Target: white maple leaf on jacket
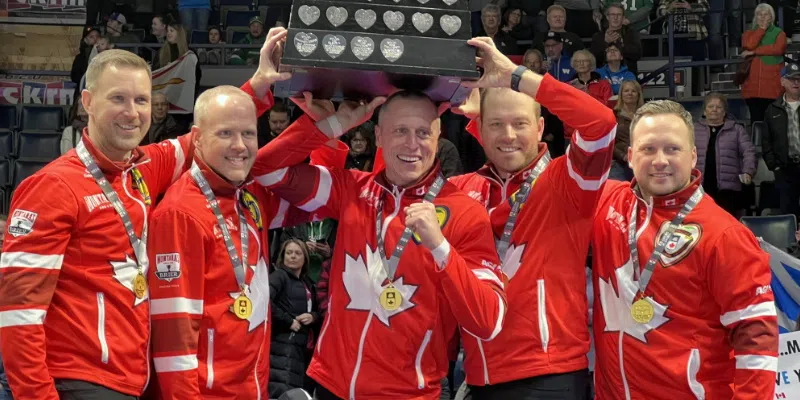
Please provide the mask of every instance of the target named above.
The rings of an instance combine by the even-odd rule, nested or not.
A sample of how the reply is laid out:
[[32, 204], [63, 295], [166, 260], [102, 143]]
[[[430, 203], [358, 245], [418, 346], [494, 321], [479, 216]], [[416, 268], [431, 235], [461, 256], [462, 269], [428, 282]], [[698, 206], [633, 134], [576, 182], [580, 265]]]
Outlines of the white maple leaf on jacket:
[[380, 294], [388, 284], [383, 284], [387, 275], [382, 265], [381, 256], [377, 250], [372, 250], [367, 244], [365, 252], [366, 259], [360, 254], [355, 258], [345, 254], [345, 268], [343, 274], [343, 280], [345, 288], [350, 298], [347, 308], [353, 310], [371, 311], [383, 323], [389, 327], [389, 319], [393, 316], [416, 306], [411, 300], [418, 287], [417, 285], [406, 285], [402, 277], [396, 279], [393, 285], [402, 295], [402, 302], [399, 308], [393, 311], [387, 311], [380, 306], [379, 299]]
[[[124, 261], [111, 261], [110, 263], [114, 270], [114, 278], [122, 285], [133, 293], [134, 281], [139, 272], [137, 262], [129, 256], [127, 254]], [[134, 306], [137, 306], [145, 301], [149, 299], [149, 290], [147, 290], [142, 298], [133, 297], [135, 298]], [[147, 277], [147, 268], [145, 264], [142, 271], [143, 275]]]
[[517, 272], [521, 264], [521, 259], [526, 247], [525, 243], [519, 246], [511, 244], [506, 251], [504, 259], [502, 265], [503, 272], [507, 275], [509, 280], [511, 280]]
[[[248, 331], [252, 331], [267, 320], [269, 305], [269, 275], [267, 265], [263, 257], [260, 257], [257, 265], [250, 265], [250, 269], [254, 272], [253, 276], [246, 290], [247, 297], [252, 301], [253, 311], [248, 319], [249, 325]], [[229, 295], [234, 300], [240, 296], [242, 292], [230, 292]]]
[[631, 306], [638, 291], [638, 280], [633, 279], [633, 264], [630, 258], [625, 264], [614, 271], [619, 295], [616, 293], [610, 278], [608, 282], [601, 278], [598, 282], [601, 304], [606, 325], [605, 332], [621, 331], [647, 344], [646, 334], [670, 320], [664, 315], [667, 307], [656, 302], [650, 297], [644, 297], [654, 308], [654, 316], [648, 323], [642, 324], [635, 321], [631, 315]]

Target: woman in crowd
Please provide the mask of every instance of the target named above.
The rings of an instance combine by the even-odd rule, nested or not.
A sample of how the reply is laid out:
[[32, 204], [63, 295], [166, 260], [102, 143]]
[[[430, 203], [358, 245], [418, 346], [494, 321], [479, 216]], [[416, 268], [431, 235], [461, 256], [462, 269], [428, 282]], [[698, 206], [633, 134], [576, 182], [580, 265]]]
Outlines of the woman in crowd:
[[619, 98], [614, 108], [617, 124], [614, 153], [609, 178], [622, 181], [630, 181], [633, 177], [632, 171], [628, 165], [628, 159], [627, 154], [630, 143], [630, 126], [633, 116], [638, 108], [644, 103], [642, 89], [639, 83], [635, 79], [621, 82]]
[[755, 147], [750, 136], [741, 124], [737, 124], [734, 119], [727, 117], [728, 106], [726, 98], [718, 93], [711, 93], [706, 96], [704, 103], [704, 118], [695, 123], [695, 143], [697, 150], [697, 167], [702, 173], [702, 185], [708, 195], [712, 197], [716, 203], [731, 214], [738, 218], [742, 215], [741, 211], [745, 206], [742, 193], [743, 184], [750, 184], [757, 170], [757, 163]]
[[751, 122], [764, 121], [764, 114], [769, 104], [775, 101], [782, 94], [783, 90], [781, 83], [780, 72], [784, 65], [783, 57], [787, 46], [787, 37], [784, 31], [775, 24], [775, 11], [768, 3], [760, 3], [755, 10], [755, 17], [751, 29], [744, 33], [742, 39], [742, 46], [744, 50], [741, 54], [742, 57], [752, 57], [749, 75], [742, 85], [742, 95], [749, 109]]
[[289, 239], [284, 242], [279, 253], [276, 270], [270, 274], [270, 291], [272, 318], [272, 339], [270, 353], [270, 378], [268, 389], [270, 398], [278, 398], [285, 392], [294, 388], [303, 388], [310, 389], [310, 379], [306, 378], [305, 372], [311, 358], [316, 340], [316, 331], [320, 321], [315, 287], [308, 275], [308, 251], [304, 242], [296, 239]]
[[504, 14], [503, 19], [503, 25], [500, 29], [516, 40], [531, 40], [533, 35], [531, 27], [527, 25], [527, 20], [523, 18], [523, 10], [516, 8], [508, 8]]
[[[595, 71], [596, 67], [596, 57], [588, 50], [583, 49], [575, 52], [571, 60], [571, 66], [576, 72], [575, 77], [569, 82], [572, 86], [581, 90], [589, 94], [603, 104], [608, 105], [613, 93], [611, 85], [609, 81], [603, 78]], [[574, 132], [574, 128], [564, 123], [564, 136], [567, 143]]]
[[62, 155], [76, 146], [80, 142], [83, 129], [88, 123], [88, 115], [82, 104], [80, 97], [76, 97], [70, 110], [70, 125], [66, 127], [63, 131], [60, 143], [60, 149]]
[[189, 49], [185, 31], [183, 26], [176, 22], [168, 24], [166, 42], [158, 52], [157, 61], [153, 64], [158, 66], [156, 68], [161, 68], [176, 60], [190, 50]]
[[[197, 50], [199, 63], [203, 65], [220, 65], [221, 60], [223, 60], [223, 48], [202, 48]], [[208, 44], [222, 44], [226, 43], [222, 39], [222, 33], [219, 27], [215, 26], [211, 26], [208, 30]]]
[[362, 171], [371, 172], [373, 167], [375, 154], [374, 137], [374, 124], [368, 121], [348, 132], [349, 139], [348, 143], [350, 148], [345, 164], [345, 169], [356, 169]]

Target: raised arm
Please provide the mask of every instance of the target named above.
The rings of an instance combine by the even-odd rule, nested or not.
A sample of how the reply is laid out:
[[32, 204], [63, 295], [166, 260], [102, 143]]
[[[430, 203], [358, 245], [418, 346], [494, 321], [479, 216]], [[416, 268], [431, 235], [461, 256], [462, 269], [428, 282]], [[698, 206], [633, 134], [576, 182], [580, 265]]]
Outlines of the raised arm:
[[46, 363], [46, 336], [43, 324], [58, 282], [64, 256], [79, 212], [78, 201], [68, 186], [61, 178], [47, 174], [39, 174], [25, 180], [16, 190], [12, 204], [0, 264], [0, 351], [10, 387], [16, 399], [27, 400], [58, 400], [59, 396]]

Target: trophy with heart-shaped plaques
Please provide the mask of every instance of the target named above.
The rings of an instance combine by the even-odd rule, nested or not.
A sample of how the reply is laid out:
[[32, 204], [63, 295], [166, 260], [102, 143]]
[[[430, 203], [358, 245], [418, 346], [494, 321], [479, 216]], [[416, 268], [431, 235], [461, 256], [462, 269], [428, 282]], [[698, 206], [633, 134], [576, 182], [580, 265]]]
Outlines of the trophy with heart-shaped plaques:
[[314, 0], [294, 0], [288, 28], [288, 37], [279, 69], [294, 73], [291, 80], [276, 83], [275, 94], [281, 97], [295, 96], [304, 91], [311, 91], [316, 98], [345, 99], [365, 99], [388, 94], [398, 89], [418, 90], [426, 93], [435, 101], [448, 101], [459, 105], [470, 92], [459, 85], [464, 80], [474, 80], [480, 78], [475, 63], [475, 50], [465, 42], [472, 37], [468, 0], [354, 0], [336, 1]]

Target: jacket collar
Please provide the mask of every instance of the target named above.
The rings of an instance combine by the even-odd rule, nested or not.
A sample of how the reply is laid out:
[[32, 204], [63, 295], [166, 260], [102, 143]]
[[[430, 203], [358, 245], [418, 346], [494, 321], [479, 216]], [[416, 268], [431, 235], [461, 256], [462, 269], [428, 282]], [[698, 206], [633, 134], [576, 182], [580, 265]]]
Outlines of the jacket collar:
[[[691, 175], [691, 183], [685, 188], [674, 193], [662, 196], [652, 196], [652, 208], [658, 208], [668, 209], [681, 208], [685, 204], [694, 193], [697, 188], [701, 185], [701, 174], [699, 170], [693, 168]], [[631, 183], [631, 189], [638, 200], [647, 203], [640, 195], [638, 188], [638, 184], [635, 178]]]
[[385, 167], [379, 171], [373, 172], [374, 176], [374, 182], [393, 195], [398, 191], [406, 193], [408, 197], [422, 199], [441, 172], [440, 162], [437, 159], [435, 163], [431, 168], [424, 178], [414, 185], [406, 188], [400, 188], [390, 183], [386, 177]]
[[252, 176], [248, 174], [247, 178], [243, 184], [239, 186], [234, 185], [222, 177], [202, 160], [199, 156], [195, 155], [193, 158], [194, 163], [196, 163], [204, 177], [205, 177], [215, 195], [230, 196], [234, 196], [237, 191], [246, 186], [253, 180]]
[[[534, 160], [531, 163], [521, 170], [516, 172], [506, 180], [515, 184], [522, 184], [529, 176], [531, 172], [542, 157], [548, 153], [547, 143], [538, 143], [538, 153]], [[493, 164], [489, 161], [477, 171], [478, 174], [487, 178], [497, 181], [502, 184], [503, 180]]]
[[[736, 121], [726, 116], [724, 120], [722, 125], [722, 129], [729, 129], [733, 127], [736, 122]], [[706, 127], [710, 127], [709, 123], [705, 117], [704, 117], [698, 122], [702, 125]]]
[[105, 173], [120, 173], [127, 169], [150, 161], [149, 157], [138, 146], [131, 152], [131, 156], [126, 162], [118, 162], [110, 160], [105, 154], [96, 147], [90, 138], [88, 132], [88, 127], [84, 127], [81, 140], [90, 154], [94, 159], [101, 171]]

